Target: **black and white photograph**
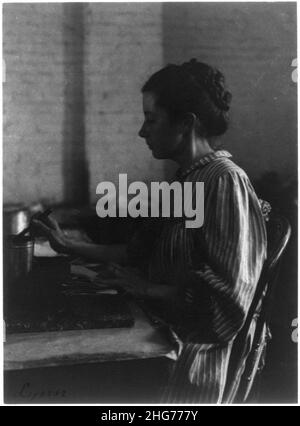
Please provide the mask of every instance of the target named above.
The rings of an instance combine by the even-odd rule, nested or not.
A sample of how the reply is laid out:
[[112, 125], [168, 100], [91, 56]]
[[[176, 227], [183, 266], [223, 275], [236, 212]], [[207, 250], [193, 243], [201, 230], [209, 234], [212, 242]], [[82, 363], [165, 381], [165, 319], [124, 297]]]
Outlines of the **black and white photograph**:
[[[206, 2], [202, 1], [60, 2], [3, 2], [2, 7], [2, 141], [3, 388], [2, 405], [100, 405], [100, 421], [183, 420], [200, 421], [199, 405], [298, 405], [298, 207], [297, 2]], [[153, 405], [156, 411], [141, 408]]]

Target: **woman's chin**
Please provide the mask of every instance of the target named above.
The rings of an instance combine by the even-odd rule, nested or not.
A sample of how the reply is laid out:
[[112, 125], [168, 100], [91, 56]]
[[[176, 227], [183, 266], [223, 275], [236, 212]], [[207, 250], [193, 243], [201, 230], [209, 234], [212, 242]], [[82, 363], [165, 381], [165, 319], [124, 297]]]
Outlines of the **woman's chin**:
[[156, 159], [166, 159], [166, 157], [161, 153], [157, 152], [152, 149], [151, 148], [152, 156]]

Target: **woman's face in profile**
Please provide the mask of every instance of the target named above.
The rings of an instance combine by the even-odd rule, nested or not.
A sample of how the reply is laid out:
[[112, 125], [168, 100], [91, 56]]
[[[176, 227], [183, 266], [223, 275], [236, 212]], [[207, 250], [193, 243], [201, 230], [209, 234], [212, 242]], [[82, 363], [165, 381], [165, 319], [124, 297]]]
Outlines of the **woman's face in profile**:
[[150, 92], [145, 92], [143, 95], [143, 107], [145, 119], [142, 127], [139, 132], [140, 137], [144, 138], [154, 157], [158, 159], [171, 159], [176, 157], [182, 141], [182, 135], [180, 131], [180, 127], [175, 123], [171, 122], [167, 111], [163, 108], [157, 105], [156, 102], [155, 95]]

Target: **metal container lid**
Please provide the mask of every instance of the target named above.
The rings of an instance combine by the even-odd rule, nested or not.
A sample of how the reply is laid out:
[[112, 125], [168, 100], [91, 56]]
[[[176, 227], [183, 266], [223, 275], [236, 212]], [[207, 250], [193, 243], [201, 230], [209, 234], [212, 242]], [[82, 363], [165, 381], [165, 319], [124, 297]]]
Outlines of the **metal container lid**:
[[9, 247], [18, 248], [30, 247], [33, 245], [34, 241], [31, 236], [25, 236], [19, 237], [15, 235], [9, 235], [7, 238], [7, 242], [9, 246]]

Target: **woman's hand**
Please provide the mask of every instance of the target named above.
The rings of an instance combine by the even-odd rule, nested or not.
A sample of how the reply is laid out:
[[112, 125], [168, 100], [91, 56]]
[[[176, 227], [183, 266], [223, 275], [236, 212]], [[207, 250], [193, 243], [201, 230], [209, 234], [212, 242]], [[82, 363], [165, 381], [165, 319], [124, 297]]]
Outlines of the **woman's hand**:
[[128, 293], [134, 296], [143, 298], [160, 300], [169, 304], [175, 301], [177, 294], [176, 286], [172, 286], [163, 284], [156, 284], [148, 281], [139, 276], [136, 269], [128, 267], [121, 267], [120, 265], [113, 263], [109, 263], [109, 270], [114, 274], [114, 278], [99, 278], [94, 281], [114, 288], [122, 288]]
[[33, 218], [31, 222], [32, 228], [48, 238], [50, 244], [52, 248], [56, 251], [60, 253], [69, 253], [68, 246], [68, 240], [56, 221], [52, 218], [48, 216], [42, 220], [38, 220], [38, 218]]
[[140, 277], [135, 269], [128, 267], [123, 267], [119, 265], [114, 263], [109, 263], [109, 270], [114, 274], [114, 278], [100, 278], [99, 281], [103, 284], [109, 286], [122, 288], [124, 290], [128, 293], [138, 297], [147, 297], [147, 291], [149, 286], [149, 282]]

